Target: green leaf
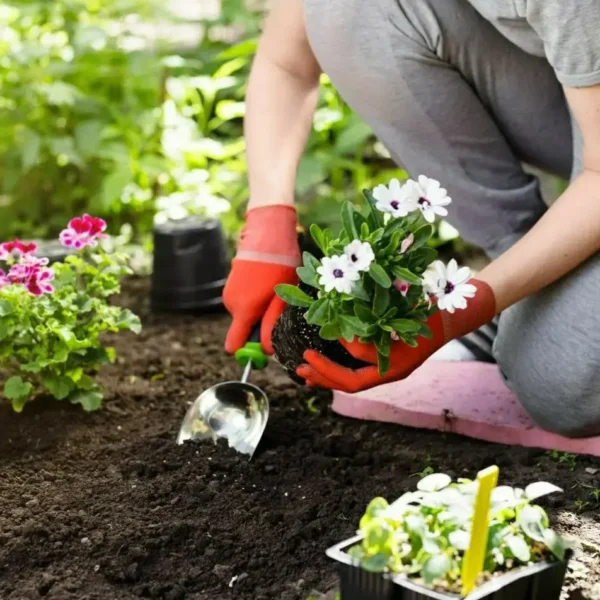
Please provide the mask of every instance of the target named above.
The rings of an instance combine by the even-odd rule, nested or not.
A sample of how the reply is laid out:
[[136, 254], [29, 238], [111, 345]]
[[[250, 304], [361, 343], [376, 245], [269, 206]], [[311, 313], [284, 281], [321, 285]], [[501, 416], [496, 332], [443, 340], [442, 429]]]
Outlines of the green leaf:
[[449, 556], [445, 554], [439, 554], [429, 559], [422, 567], [421, 574], [425, 582], [430, 585], [439, 580], [445, 577], [452, 567], [452, 562]]
[[381, 227], [382, 223], [380, 214], [376, 206], [376, 202], [371, 191], [366, 189], [362, 191], [365, 198], [370, 209], [371, 216], [376, 226], [377, 227]]
[[7, 316], [15, 312], [16, 308], [16, 306], [11, 302], [7, 300], [1, 299], [0, 300], [0, 317]]
[[541, 508], [537, 506], [524, 506], [518, 514], [518, 522], [525, 534], [532, 539], [540, 542], [544, 542], [544, 531], [546, 527], [545, 521], [547, 521], [547, 516], [545, 519], [545, 514]]
[[410, 257], [410, 261], [411, 265], [416, 266], [426, 267], [430, 265], [437, 258], [438, 254], [436, 250], [432, 248], [424, 247], [418, 249], [411, 253]]
[[544, 542], [549, 549], [555, 557], [559, 560], [564, 560], [566, 552], [567, 546], [563, 538], [551, 529], [547, 529], [543, 532]]
[[376, 316], [381, 316], [385, 313], [389, 306], [390, 300], [390, 290], [380, 285], [375, 285], [375, 291], [373, 305], [373, 310]]
[[378, 356], [378, 372], [380, 376], [384, 376], [389, 370], [390, 365], [390, 361], [389, 357], [382, 354], [378, 351], [377, 358]]
[[99, 120], [87, 120], [76, 125], [74, 133], [76, 146], [79, 152], [85, 157], [91, 157], [96, 153], [101, 142], [101, 134], [105, 124]]
[[31, 395], [33, 388], [32, 384], [30, 382], [26, 382], [19, 376], [13, 376], [5, 381], [3, 391], [5, 397], [12, 401], [12, 405], [15, 412], [21, 412], [25, 404]]
[[385, 357], [389, 357], [391, 346], [391, 339], [390, 334], [384, 331], [381, 331], [379, 338], [376, 342], [376, 346], [378, 353]]
[[384, 229], [384, 237], [392, 236], [391, 235], [396, 232], [400, 232], [402, 234], [404, 230], [403, 227], [405, 223], [402, 219], [391, 219], [387, 224]]
[[362, 280], [357, 280], [354, 284], [350, 293], [350, 295], [354, 298], [368, 302], [370, 301], [369, 295], [366, 291], [362, 282]]
[[385, 571], [387, 565], [388, 557], [386, 553], [380, 552], [368, 557], [361, 561], [361, 567], [366, 571], [375, 573], [379, 573]]
[[376, 263], [372, 263], [368, 273], [370, 276], [376, 283], [385, 288], [390, 288], [392, 284], [391, 280], [381, 265]]
[[340, 155], [348, 154], [356, 152], [373, 134], [372, 129], [365, 123], [357, 117], [354, 117], [350, 123], [342, 130], [336, 141], [335, 150]]
[[365, 220], [361, 225], [360, 228], [360, 232], [361, 238], [365, 239], [365, 238], [369, 237], [370, 233], [370, 229], [368, 224]]
[[326, 256], [327, 245], [324, 233], [321, 228], [317, 225], [313, 223], [310, 227], [310, 233], [313, 240], [323, 253]]
[[75, 386], [73, 382], [69, 377], [63, 376], [46, 377], [42, 380], [42, 384], [46, 387], [53, 397], [59, 400], [66, 398]]
[[339, 324], [341, 333], [343, 338], [348, 342], [352, 342], [355, 337], [355, 333], [353, 327], [346, 321], [339, 316]]
[[140, 318], [136, 315], [129, 309], [122, 309], [118, 316], [116, 326], [120, 329], [127, 329], [137, 334], [140, 333], [142, 328]]
[[87, 390], [80, 389], [70, 396], [69, 401], [74, 404], [80, 404], [84, 410], [90, 412], [99, 409], [102, 403], [103, 395], [100, 389], [96, 385], [93, 389]]
[[431, 339], [433, 338], [433, 334], [429, 326], [422, 322], [419, 322], [419, 331], [418, 329], [417, 335], [424, 337], [427, 339]]
[[318, 282], [318, 277], [316, 272], [313, 268], [303, 266], [296, 269], [298, 276], [302, 282], [312, 287], [317, 288], [319, 287]]
[[415, 333], [421, 330], [422, 323], [409, 319], [394, 319], [387, 322], [393, 329], [399, 333]]
[[312, 268], [314, 270], [321, 266], [320, 261], [309, 252], [304, 251], [302, 256], [303, 258], [303, 263], [304, 267], [308, 268]]
[[62, 327], [55, 330], [56, 335], [63, 341], [69, 350], [77, 350], [86, 348], [90, 347], [91, 343], [89, 340], [78, 340], [75, 335], [71, 330], [66, 327]]
[[434, 230], [433, 226], [429, 225], [425, 225], [414, 232], [414, 239], [413, 243], [408, 250], [413, 251], [425, 245], [429, 240], [433, 234]]
[[287, 284], [280, 284], [275, 287], [275, 292], [283, 301], [292, 306], [303, 307], [309, 307], [313, 304], [314, 300], [299, 288], [299, 287]]
[[351, 202], [347, 201], [343, 204], [341, 213], [343, 226], [350, 240], [354, 240], [359, 238], [359, 235], [354, 218], [355, 210]]
[[395, 277], [402, 280], [414, 285], [421, 285], [422, 281], [420, 277], [416, 275], [409, 270], [405, 268], [397, 266], [392, 267], [392, 271]]
[[521, 562], [526, 563], [531, 559], [531, 554], [529, 546], [523, 537], [514, 535], [508, 537], [506, 541], [507, 545], [514, 557], [518, 559]]
[[23, 171], [27, 171], [37, 164], [41, 147], [41, 140], [40, 136], [30, 129], [26, 129], [23, 133], [23, 138], [24, 142], [21, 148], [21, 163]]
[[356, 317], [347, 315], [340, 315], [338, 318], [341, 324], [347, 327], [352, 330], [353, 334], [352, 339], [346, 341], [352, 341], [354, 336], [362, 336], [367, 334], [367, 327], [361, 320]]
[[309, 192], [312, 188], [325, 180], [327, 176], [327, 171], [324, 163], [321, 159], [309, 155], [305, 155], [300, 162], [297, 173], [295, 188], [297, 193], [301, 196]]
[[364, 323], [374, 323], [378, 320], [376, 316], [371, 309], [361, 304], [356, 304], [354, 307], [354, 311], [357, 317]]
[[312, 303], [305, 315], [305, 320], [310, 324], [321, 326], [326, 325], [328, 318], [329, 305], [330, 303], [328, 298], [321, 298]]
[[342, 335], [340, 327], [337, 323], [329, 323], [321, 327], [319, 334], [322, 339], [329, 340], [336, 340], [341, 339]]
[[120, 201], [123, 190], [133, 179], [133, 175], [128, 163], [125, 165], [121, 165], [106, 177], [104, 179], [102, 183], [102, 188], [99, 199], [101, 208], [105, 210], [112, 208], [114, 204]]

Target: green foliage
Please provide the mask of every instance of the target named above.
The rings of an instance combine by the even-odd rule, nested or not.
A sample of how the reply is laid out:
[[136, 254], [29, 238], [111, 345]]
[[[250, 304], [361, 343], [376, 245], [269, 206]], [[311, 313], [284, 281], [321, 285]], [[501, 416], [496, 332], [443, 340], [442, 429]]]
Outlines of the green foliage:
[[[296, 270], [306, 289], [312, 289], [312, 295], [295, 286], [283, 284], [276, 287], [276, 293], [288, 304], [308, 309], [304, 316], [309, 324], [320, 327], [320, 337], [331, 340], [343, 338], [350, 343], [354, 338], [376, 346], [380, 374], [386, 374], [388, 367], [392, 339], [401, 340], [411, 346], [416, 346], [418, 336], [430, 336], [430, 331], [425, 322], [435, 310], [424, 294], [422, 276], [436, 256], [435, 250], [425, 247], [433, 233], [433, 228], [426, 223], [418, 211], [403, 218], [390, 218], [384, 222], [384, 215], [375, 208], [369, 191], [365, 191], [367, 214], [358, 211], [352, 203], [346, 201], [341, 210], [342, 230], [336, 238], [330, 229], [323, 230], [314, 223], [310, 229], [312, 238], [325, 257], [321, 262], [306, 251], [303, 256], [303, 266]], [[343, 291], [327, 288], [322, 272], [325, 262], [348, 252], [350, 243], [363, 245], [372, 256], [351, 287]], [[399, 280], [410, 284], [408, 291], [403, 293], [391, 284]], [[415, 240], [402, 251], [402, 243], [411, 239]]]
[[577, 456], [573, 454], [559, 451], [557, 450], [553, 450], [548, 452], [548, 456], [559, 463], [567, 466], [571, 471], [575, 471], [577, 460]]
[[[350, 553], [364, 570], [402, 574], [421, 579], [427, 584], [448, 592], [460, 592], [460, 578], [463, 558], [470, 541], [470, 531], [478, 482], [460, 479], [454, 484], [448, 475], [436, 473], [419, 480], [416, 491], [407, 493], [390, 505], [382, 497], [372, 500], [360, 522], [361, 543], [351, 548]], [[544, 509], [531, 503], [541, 497], [561, 490], [549, 483], [539, 482], [528, 486], [525, 490], [501, 485], [492, 491], [489, 532], [485, 566], [486, 575], [508, 570], [532, 562], [565, 558], [566, 546], [564, 540], [549, 527], [549, 521]]]
[[141, 326], [139, 318], [129, 310], [110, 305], [109, 298], [119, 292], [121, 278], [130, 272], [124, 257], [118, 254], [109, 254], [100, 248], [82, 255], [68, 256], [63, 263], [54, 263], [51, 268], [54, 272], [54, 293], [34, 297], [23, 285], [8, 285], [0, 289], [0, 371], [6, 376], [2, 393], [11, 402], [15, 411], [20, 412], [26, 403], [38, 393], [47, 393], [57, 399], [79, 404], [87, 411], [95, 410], [101, 406], [102, 390], [93, 378], [94, 374], [101, 365], [112, 362], [115, 357], [114, 349], [105, 346], [101, 338], [102, 332], [128, 330], [139, 333]]
[[[196, 214], [220, 217], [228, 236], [234, 240], [242, 225], [248, 193], [243, 124], [246, 85], [261, 26], [262, 13], [247, 10], [245, 0], [222, 0], [221, 16], [205, 23], [206, 31], [199, 48], [174, 53], [141, 39], [135, 29], [136, 22], [165, 22], [170, 19], [159, 0], [63, 0], [41, 1], [9, 0], [0, 7], [0, 151], [0, 239], [52, 237], [72, 214], [87, 212], [106, 218], [115, 234], [126, 224], [132, 225], [135, 237], [149, 233], [154, 222]], [[360, 189], [371, 188], [394, 177], [404, 177], [369, 127], [349, 109], [323, 74], [319, 102], [307, 148], [299, 169], [296, 186], [301, 224], [317, 223], [336, 232], [341, 227], [340, 208], [345, 201], [358, 202]], [[436, 234], [430, 239], [433, 246], [445, 243], [446, 239]], [[243, 36], [231, 44], [231, 26]]]
[[[4, 199], [1, 204], [0, 239], [13, 235], [46, 236], [55, 232], [70, 215], [86, 210], [106, 216], [114, 215], [116, 225], [136, 217], [145, 218], [147, 228], [153, 209], [148, 192], [156, 182], [157, 173], [164, 169], [160, 149], [160, 116], [162, 65], [153, 54], [134, 49], [141, 41], [117, 22], [126, 15], [148, 18], [155, 16], [157, 2], [84, 0], [54, 0], [50, 2], [30, 2], [23, 0], [9, 0], [0, 7], [0, 24], [3, 34], [0, 44], [0, 152], [0, 177]], [[145, 191], [138, 194], [136, 186]]]

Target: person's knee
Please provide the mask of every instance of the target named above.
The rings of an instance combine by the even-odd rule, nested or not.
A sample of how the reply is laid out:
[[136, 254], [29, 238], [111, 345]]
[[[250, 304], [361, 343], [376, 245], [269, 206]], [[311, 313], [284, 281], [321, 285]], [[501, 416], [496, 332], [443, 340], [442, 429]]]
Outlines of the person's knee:
[[596, 361], [584, 356], [578, 362], [573, 355], [569, 357], [557, 347], [553, 348], [550, 342], [546, 348], [538, 347], [539, 352], [522, 351], [521, 345], [528, 345], [522, 338], [513, 344], [495, 349], [496, 360], [509, 388], [513, 391], [526, 412], [539, 427], [566, 437], [575, 438], [600, 435], [600, 364]]

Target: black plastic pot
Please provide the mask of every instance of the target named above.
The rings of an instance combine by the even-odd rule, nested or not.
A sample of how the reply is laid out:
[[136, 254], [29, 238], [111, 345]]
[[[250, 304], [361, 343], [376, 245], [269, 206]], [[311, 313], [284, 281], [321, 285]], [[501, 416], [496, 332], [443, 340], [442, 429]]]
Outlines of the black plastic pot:
[[222, 294], [229, 268], [227, 244], [221, 225], [217, 219], [206, 219], [199, 217], [189, 217], [156, 226], [154, 230], [154, 249], [151, 291], [151, 304], [154, 309], [169, 311], [200, 311], [213, 309], [222, 305]]
[[[386, 575], [368, 572], [361, 569], [345, 551], [362, 540], [362, 536], [356, 536], [326, 550], [327, 556], [338, 562], [339, 568], [341, 600], [460, 600], [460, 595], [434, 591], [400, 576]], [[559, 600], [570, 554], [562, 562], [540, 563], [496, 577], [478, 588], [466, 597], [466, 600]]]

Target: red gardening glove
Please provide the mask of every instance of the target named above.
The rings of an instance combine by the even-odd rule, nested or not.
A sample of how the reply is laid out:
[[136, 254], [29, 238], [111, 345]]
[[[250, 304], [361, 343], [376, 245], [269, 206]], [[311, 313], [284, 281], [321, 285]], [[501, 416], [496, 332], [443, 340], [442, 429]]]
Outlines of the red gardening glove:
[[261, 343], [265, 352], [272, 354], [271, 333], [276, 322], [287, 305], [275, 295], [274, 288], [277, 284], [286, 283], [294, 285], [298, 283], [296, 269], [301, 262], [296, 230], [297, 219], [295, 208], [287, 205], [270, 205], [249, 210], [246, 216], [246, 223], [241, 234], [236, 255], [223, 294], [223, 298], [225, 306], [233, 318], [225, 343], [226, 352], [232, 353], [244, 346], [257, 322], [262, 319], [261, 330]]
[[304, 353], [305, 364], [300, 365], [297, 370], [297, 374], [304, 379], [309, 386], [321, 387], [353, 393], [406, 378], [437, 350], [453, 339], [457, 339], [491, 321], [496, 311], [495, 297], [490, 287], [484, 282], [472, 279], [468, 282], [478, 289], [465, 309], [459, 309], [452, 313], [438, 309], [430, 318], [427, 323], [433, 333], [432, 340], [422, 337], [418, 338], [418, 347], [411, 347], [400, 341], [392, 343], [390, 355], [390, 369], [383, 377], [378, 374], [376, 347], [372, 344], [364, 344], [355, 339], [353, 342], [340, 341], [349, 353], [355, 358], [371, 365], [354, 370], [341, 366], [315, 351], [309, 350]]

